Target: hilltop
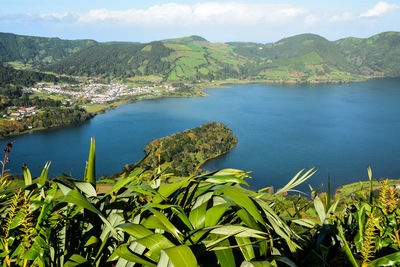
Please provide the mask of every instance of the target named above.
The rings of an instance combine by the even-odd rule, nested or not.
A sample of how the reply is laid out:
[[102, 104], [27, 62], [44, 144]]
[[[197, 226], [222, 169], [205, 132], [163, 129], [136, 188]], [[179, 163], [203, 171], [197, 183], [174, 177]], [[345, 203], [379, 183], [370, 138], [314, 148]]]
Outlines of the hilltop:
[[212, 43], [199, 36], [194, 36], [143, 43], [125, 42], [114, 42], [100, 43], [93, 40], [64, 40], [53, 38], [23, 36], [7, 33], [0, 33], [0, 60], [17, 68], [35, 67], [43, 71], [49, 71], [60, 74], [128, 80], [177, 81], [185, 81], [238, 79], [277, 82], [341, 82], [362, 80], [373, 77], [400, 77], [400, 32], [385, 32], [366, 39], [354, 38], [346, 38], [335, 41], [330, 41], [318, 35], [312, 34], [302, 34], [286, 38], [273, 43], [264, 44], [247, 42]]

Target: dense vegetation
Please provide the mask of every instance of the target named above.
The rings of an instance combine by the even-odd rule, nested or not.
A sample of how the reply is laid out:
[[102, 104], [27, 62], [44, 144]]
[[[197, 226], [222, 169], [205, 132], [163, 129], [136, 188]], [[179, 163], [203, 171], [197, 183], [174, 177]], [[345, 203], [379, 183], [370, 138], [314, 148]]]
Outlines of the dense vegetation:
[[360, 71], [362, 73], [370, 75], [375, 73], [378, 75], [382, 75], [390, 77], [400, 77], [400, 66], [398, 63], [400, 59], [400, 34], [397, 32], [385, 32], [366, 39], [354, 38], [347, 38], [339, 40], [336, 43], [341, 52], [347, 57], [348, 61], [352, 62]]
[[0, 61], [0, 90], [4, 90], [6, 89], [22, 87], [22, 86], [27, 87], [32, 86], [38, 82], [50, 82], [54, 83], [61, 82], [76, 82], [75, 80], [67, 77], [58, 77], [54, 75], [50, 74], [43, 73], [35, 71], [17, 70], [8, 66], [4, 66]]
[[238, 140], [232, 132], [230, 128], [221, 123], [214, 122], [210, 122], [198, 127], [182, 132], [176, 133], [170, 136], [158, 139], [147, 144], [144, 150], [146, 154], [146, 159], [142, 162], [142, 166], [154, 169], [161, 164], [168, 166], [167, 171], [172, 172], [180, 176], [185, 176], [195, 174], [198, 166], [207, 160], [218, 156], [228, 152], [235, 146]]
[[[3, 49], [10, 55], [19, 54], [11, 58], [1, 57], [6, 62], [26, 64], [33, 61], [44, 70], [73, 75], [90, 76], [96, 76], [105, 78], [132, 79], [146, 79], [176, 81], [223, 80], [231, 78], [253, 80], [266, 80], [276, 82], [336, 82], [360, 80], [370, 77], [398, 77], [400, 73], [398, 61], [400, 54], [400, 32], [386, 32], [371, 37], [367, 39], [347, 38], [336, 41], [329, 41], [322, 37], [312, 34], [303, 34], [283, 39], [275, 43], [265, 44], [239, 42], [223, 43], [211, 43], [203, 38], [196, 36], [153, 42], [146, 44], [123, 42], [103, 43], [97, 43], [93, 41], [66, 41], [48, 38], [30, 37], [36, 38], [33, 47], [48, 47], [47, 51], [67, 51], [53, 56], [56, 60], [49, 61], [40, 56], [33, 56], [34, 52], [24, 53], [20, 51], [26, 49], [30, 51], [32, 43], [3, 41]], [[8, 40], [28, 37], [9, 34], [2, 34], [0, 40]]]
[[[4, 266], [131, 266], [134, 262], [139, 266], [268, 266], [397, 266], [400, 262], [400, 218], [399, 193], [384, 180], [377, 196], [373, 194], [371, 168], [368, 169], [371, 185], [365, 193], [355, 193], [343, 199], [331, 199], [330, 190], [325, 194], [312, 190], [310, 199], [281, 196], [312, 176], [313, 170], [298, 173], [286, 186], [275, 193], [254, 192], [245, 189], [247, 173], [238, 170], [230, 169], [178, 178], [166, 173], [162, 165], [153, 171], [137, 168], [114, 184], [104, 195], [96, 193], [95, 166], [95, 147], [93, 139], [83, 181], [67, 177], [47, 178], [50, 164], [46, 164], [40, 177], [32, 179], [28, 168], [23, 166], [24, 184], [20, 188], [10, 185], [9, 175], [3, 170], [0, 177], [0, 258]], [[13, 144], [6, 146], [3, 167], [7, 163]], [[276, 205], [283, 201], [286, 205]]]
[[117, 77], [121, 78], [130, 77], [134, 77], [138, 75], [154, 75], [152, 74], [166, 75], [170, 66], [169, 62], [161, 60], [170, 54], [170, 50], [160, 42], [153, 42], [148, 44], [124, 43], [98, 45], [81, 51], [61, 61], [50, 66], [45, 67], [44, 70], [49, 70], [54, 72], [61, 73], [84, 76], [94, 76]]
[[97, 44], [94, 40], [62, 40], [58, 38], [51, 38], [28, 36], [17, 35], [9, 33], [0, 33], [0, 62], [20, 62], [24, 64], [39, 65], [47, 64], [59, 60], [80, 50]]
[[25, 117], [19, 120], [10, 120], [4, 119], [0, 121], [0, 138], [12, 135], [18, 135], [28, 130], [33, 129], [44, 129], [64, 126], [72, 124], [76, 124], [81, 123], [93, 117], [93, 115], [82, 108], [78, 108], [78, 105], [73, 108], [61, 107], [47, 107], [43, 109], [38, 113], [29, 117]]

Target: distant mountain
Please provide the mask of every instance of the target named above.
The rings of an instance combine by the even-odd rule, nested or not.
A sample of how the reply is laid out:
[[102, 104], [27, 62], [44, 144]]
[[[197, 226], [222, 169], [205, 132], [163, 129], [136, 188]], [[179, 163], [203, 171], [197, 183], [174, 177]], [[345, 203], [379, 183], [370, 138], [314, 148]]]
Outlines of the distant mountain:
[[10, 34], [0, 34], [0, 59], [5, 62], [16, 61], [23, 64], [32, 63], [40, 66], [42, 70], [63, 74], [131, 79], [148, 79], [176, 81], [207, 80], [223, 80], [229, 78], [265, 80], [283, 82], [334, 82], [358, 80], [370, 77], [400, 77], [400, 32], [388, 32], [376, 35], [367, 39], [347, 38], [332, 42], [314, 34], [303, 34], [285, 38], [275, 43], [263, 44], [247, 42], [212, 43], [199, 36], [193, 36], [152, 42], [147, 44], [126, 42], [99, 43], [89, 40], [80, 40], [72, 41], [49, 38], [22, 36]]
[[92, 40], [62, 40], [58, 38], [35, 37], [31, 36], [16, 35], [11, 33], [0, 33], [0, 61], [5, 62], [9, 62], [18, 61], [24, 64], [32, 64], [34, 65], [52, 63], [75, 53], [80, 50], [97, 44], [97, 42]]
[[[296, 58], [300, 58], [306, 55], [315, 54], [321, 59], [317, 60], [325, 63], [325, 64], [336, 67], [343, 70], [351, 72], [355, 70], [351, 64], [346, 60], [345, 56], [341, 54], [334, 43], [329, 41], [322, 37], [314, 34], [303, 34], [283, 39], [273, 44], [246, 46], [238, 46], [234, 51], [245, 56], [251, 56], [260, 58], [264, 58], [276, 61]], [[252, 52], [245, 50], [253, 50]]]

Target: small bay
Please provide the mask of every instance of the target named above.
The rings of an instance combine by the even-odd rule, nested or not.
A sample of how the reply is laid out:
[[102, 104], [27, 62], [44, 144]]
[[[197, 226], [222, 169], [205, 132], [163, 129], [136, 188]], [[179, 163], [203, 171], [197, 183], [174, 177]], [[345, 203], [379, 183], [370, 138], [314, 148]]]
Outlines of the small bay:
[[[233, 85], [229, 88], [207, 89], [209, 97], [193, 98], [168, 98], [151, 100], [123, 105], [98, 116], [83, 125], [47, 130], [10, 138], [2, 141], [16, 141], [10, 155], [11, 162], [7, 165], [11, 173], [21, 173], [21, 165], [27, 163], [34, 175], [39, 175], [41, 166], [48, 160], [52, 161], [50, 172], [54, 177], [62, 172], [79, 178], [83, 176], [85, 162], [89, 153], [90, 137], [96, 137], [96, 167], [98, 176], [119, 172], [124, 165], [136, 162], [144, 156], [143, 149], [149, 141], [197, 126], [209, 121], [221, 122], [232, 128], [233, 132], [239, 139], [238, 145], [229, 153], [207, 163], [202, 169], [213, 170], [223, 168], [235, 168], [253, 172], [249, 182], [252, 188], [257, 189], [269, 186], [280, 187], [287, 183], [299, 170], [316, 166], [319, 170], [308, 182], [315, 187], [327, 182], [328, 170], [334, 187], [348, 183], [367, 179], [366, 165], [370, 164], [375, 178], [400, 178], [400, 79], [383, 79], [357, 83], [342, 84], [304, 85], [249, 84]], [[301, 189], [308, 190], [305, 184]]]

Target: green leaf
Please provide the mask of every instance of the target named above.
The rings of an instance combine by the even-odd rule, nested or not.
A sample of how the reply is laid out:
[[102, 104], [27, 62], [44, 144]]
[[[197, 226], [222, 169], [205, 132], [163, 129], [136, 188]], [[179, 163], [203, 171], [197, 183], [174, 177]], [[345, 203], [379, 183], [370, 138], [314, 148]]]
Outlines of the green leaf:
[[168, 198], [180, 188], [183, 187], [187, 186], [192, 178], [190, 177], [188, 177], [179, 182], [170, 184], [166, 184], [162, 186], [159, 187], [158, 192], [161, 196], [154, 197], [152, 202], [155, 203], [159, 203], [165, 199], [166, 198]]
[[158, 266], [171, 266], [170, 264], [175, 267], [196, 267], [198, 266], [196, 258], [191, 250], [188, 246], [178, 246], [166, 249], [161, 251], [161, 254]]
[[230, 204], [226, 203], [218, 205], [212, 207], [206, 211], [205, 218], [205, 227], [216, 225], [220, 220], [223, 215], [230, 206]]
[[240, 249], [244, 258], [248, 261], [250, 261], [255, 258], [255, 254], [252, 243], [249, 237], [235, 237], [236, 241], [240, 247]]
[[39, 185], [43, 186], [46, 182], [51, 161], [47, 161], [38, 180]]
[[87, 263], [87, 259], [77, 254], [75, 254], [71, 256], [65, 264], [64, 266], [66, 267], [70, 267], [75, 266], [82, 264]]
[[313, 228], [315, 226], [315, 222], [311, 220], [307, 219], [294, 219], [290, 221], [292, 222], [302, 226], [309, 228]]
[[396, 253], [389, 254], [374, 260], [370, 262], [368, 262], [368, 266], [399, 266], [400, 262], [400, 252], [396, 252]]
[[300, 178], [300, 174], [305, 170], [303, 169], [296, 174], [288, 184], [287, 184], [282, 188], [278, 190], [275, 194], [275, 195], [283, 193], [290, 191], [295, 187], [302, 183], [311, 177], [316, 171], [314, 171], [315, 168], [313, 167], [302, 175]]
[[245, 209], [254, 219], [264, 225], [264, 221], [253, 201], [245, 194], [241, 192], [235, 187], [221, 185], [216, 187], [216, 191], [219, 191], [231, 199], [239, 206]]
[[325, 209], [323, 204], [319, 197], [317, 196], [315, 196], [314, 201], [314, 206], [317, 213], [320, 219], [322, 225], [323, 224], [324, 224], [326, 217]]
[[341, 239], [344, 245], [343, 244], [343, 249], [350, 263], [353, 267], [359, 267], [359, 266], [353, 255], [346, 239], [343, 233], [342, 227], [340, 225], [336, 228], [338, 229], [339, 236]]
[[150, 196], [152, 197], [158, 194], [158, 192], [148, 185], [146, 184], [139, 184], [141, 185], [130, 186], [126, 187], [133, 192], [144, 195]]
[[107, 241], [110, 235], [110, 231], [107, 231], [107, 233], [104, 238], [101, 245], [100, 246], [100, 247], [97, 252], [95, 259], [95, 261], [99, 261], [98, 260], [102, 254], [103, 249], [106, 247]]
[[154, 215], [152, 215], [148, 217], [143, 219], [140, 223], [145, 227], [149, 229], [151, 229], [167, 231], [167, 229], [163, 223], [162, 224], [161, 220]]
[[91, 143], [89, 155], [86, 169], [85, 174], [84, 181], [88, 182], [95, 186], [96, 184], [95, 162], [95, 139], [93, 136], [91, 139]]
[[171, 233], [180, 243], [183, 243], [183, 236], [181, 232], [176, 228], [174, 224], [172, 224], [168, 218], [162, 213], [155, 209], [149, 206], [143, 206], [142, 209], [146, 209], [153, 213], [160, 221], [165, 227], [167, 231]]
[[328, 213], [329, 208], [330, 210], [331, 204], [331, 187], [330, 178], [330, 174], [328, 171], [328, 191], [327, 191], [325, 200], [326, 206], [326, 212]]
[[273, 261], [269, 262], [270, 261], [243, 261], [240, 267], [276, 267], [278, 266], [274, 259]]
[[[146, 253], [151, 253], [151, 256], [154, 260], [158, 260], [159, 259], [161, 250], [169, 248], [176, 246], [164, 236], [161, 234], [157, 233], [155, 234], [149, 235], [143, 238], [134, 241], [138, 243], [150, 250]], [[154, 259], [152, 256], [155, 255]]]
[[292, 236], [295, 234], [279, 217], [265, 201], [260, 200], [256, 200], [259, 206], [260, 205], [261, 206], [265, 214], [270, 225], [275, 232], [277, 234], [281, 237], [284, 238], [292, 252], [295, 252], [297, 247], [299, 247], [293, 240]]
[[63, 197], [60, 201], [61, 202], [65, 202], [74, 204], [78, 206], [86, 209], [93, 212], [98, 215], [101, 219], [109, 228], [115, 237], [119, 240], [120, 239], [115, 229], [102, 213], [93, 206], [77, 189], [74, 189], [70, 191], [69, 190], [68, 194]]
[[227, 175], [223, 176], [213, 176], [209, 177], [204, 181], [211, 183], [217, 184], [230, 183], [243, 184], [247, 186], [249, 186], [247, 182], [243, 180], [243, 178], [230, 175]]
[[75, 180], [74, 182], [73, 180], [74, 185], [86, 195], [90, 197], [96, 197], [97, 195], [96, 189], [94, 185], [93, 184], [88, 182]]
[[227, 247], [230, 247], [229, 239], [228, 241], [227, 239], [222, 241], [216, 246], [219, 247], [226, 247], [225, 249], [215, 250], [214, 253], [215, 253], [218, 260], [219, 265], [222, 267], [227, 267], [236, 266], [234, 257], [232, 249]]
[[108, 259], [107, 261], [112, 261], [117, 260], [119, 256], [120, 257], [130, 262], [151, 266], [156, 266], [156, 263], [150, 259], [146, 257], [133, 252], [128, 248], [128, 244], [123, 244], [116, 249]]
[[10, 230], [15, 228], [19, 226], [21, 222], [22, 223], [23, 222], [22, 219], [24, 216], [23, 212], [20, 210], [17, 214], [13, 219], [9, 227]]
[[22, 167], [23, 174], [24, 178], [25, 185], [27, 186], [32, 184], [32, 177], [30, 172], [29, 169], [25, 163]]
[[48, 244], [44, 241], [42, 237], [38, 236], [34, 239], [34, 240], [32, 245], [29, 250], [25, 253], [23, 258], [26, 259], [34, 261], [36, 258], [44, 255], [47, 250], [49, 250], [49, 248]]
[[370, 184], [369, 200], [369, 203], [372, 204], [373, 196], [373, 185], [372, 174], [372, 170], [370, 165], [368, 165], [367, 168], [368, 176]]
[[139, 239], [153, 234], [153, 232], [142, 225], [138, 224], [129, 223], [126, 223], [119, 225], [115, 228], [120, 228], [127, 233], [137, 239]]
[[223, 225], [221, 226], [216, 226], [215, 229], [211, 230], [211, 233], [215, 234], [224, 235], [234, 235], [237, 237], [250, 237], [262, 239], [266, 239], [268, 235], [268, 234], [261, 231], [246, 227], [239, 225]]
[[131, 182], [132, 181], [138, 178], [138, 176], [144, 171], [141, 169], [137, 169], [131, 173], [128, 178], [122, 179], [117, 182], [102, 198], [102, 200], [108, 196], [109, 195], [115, 192]]
[[197, 229], [204, 227], [205, 223], [206, 212], [208, 203], [206, 202], [204, 203], [198, 207], [192, 210], [189, 215], [189, 219], [194, 228]]
[[100, 240], [95, 236], [91, 236], [87, 242], [86, 242], [84, 246], [87, 247], [85, 246], [90, 246], [100, 243]]

